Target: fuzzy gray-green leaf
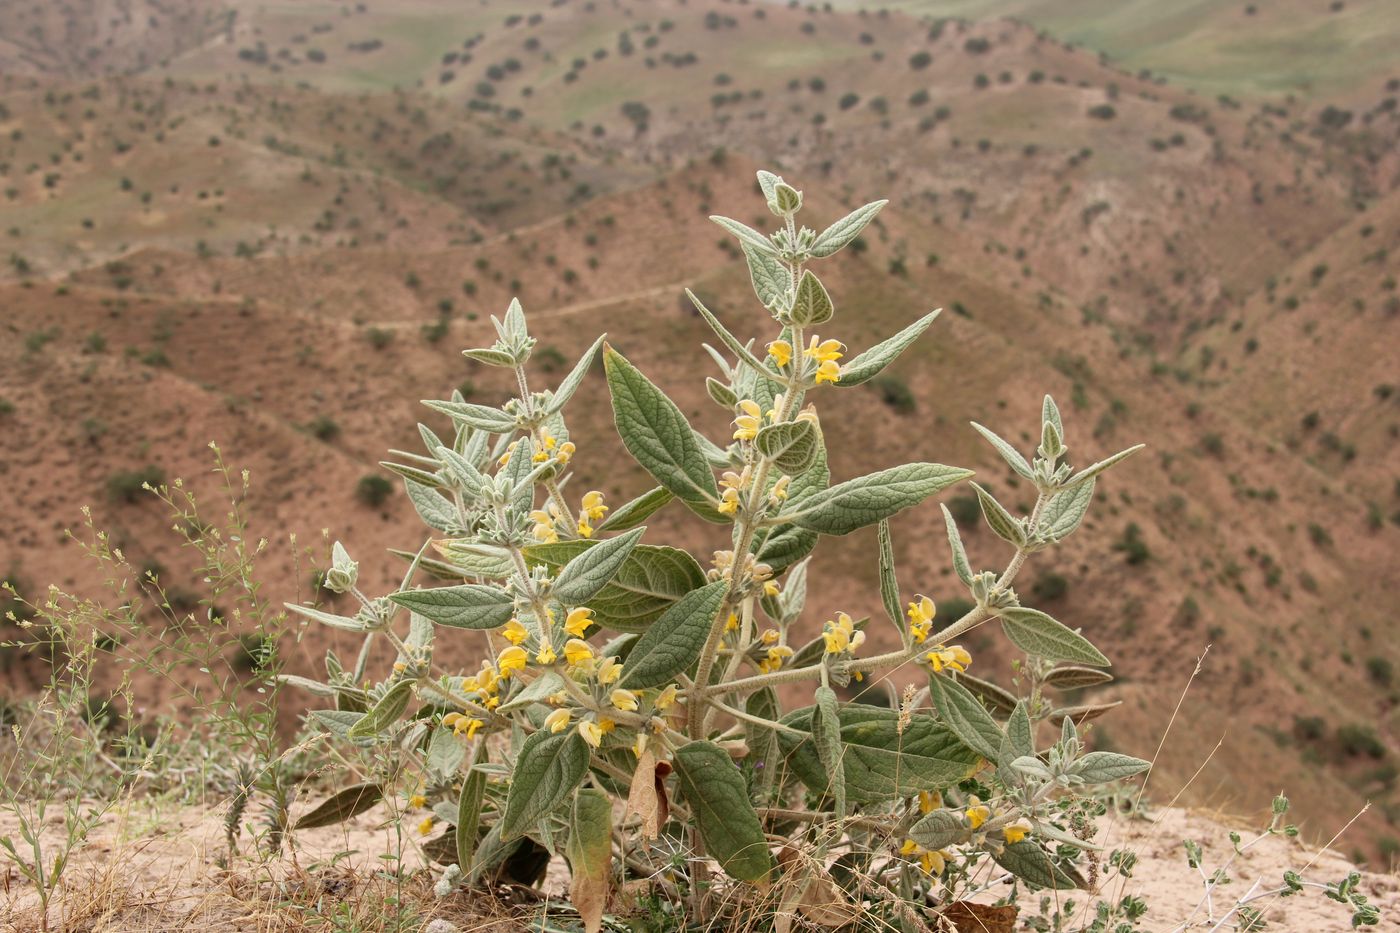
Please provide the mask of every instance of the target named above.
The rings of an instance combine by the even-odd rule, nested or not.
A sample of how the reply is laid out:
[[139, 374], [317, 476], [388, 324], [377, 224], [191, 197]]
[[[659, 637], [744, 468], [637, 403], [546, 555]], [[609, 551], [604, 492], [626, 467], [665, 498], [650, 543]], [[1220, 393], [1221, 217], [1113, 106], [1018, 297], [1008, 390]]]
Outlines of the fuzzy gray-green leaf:
[[599, 348], [606, 339], [606, 333], [598, 338], [582, 356], [571, 371], [560, 384], [551, 397], [546, 410], [548, 414], [558, 413], [571, 399], [581, 384], [587, 373]]
[[1073, 533], [1080, 526], [1091, 502], [1097, 481], [1091, 478], [1087, 481], [1060, 492], [1050, 498], [1043, 509], [1038, 521], [1037, 532], [1055, 541], [1061, 540]]
[[318, 828], [342, 822], [368, 810], [381, 800], [383, 795], [383, 788], [378, 783], [364, 783], [345, 788], [328, 798], [315, 808], [298, 819], [294, 826], [297, 830]]
[[1063, 486], [1064, 489], [1070, 489], [1095, 477], [1109, 468], [1144, 448], [1145, 444], [1139, 444], [1115, 454], [1086, 468], [1068, 479]]
[[476, 851], [476, 844], [487, 774], [474, 766], [489, 761], [486, 741], [479, 741], [473, 767], [463, 784], [459, 799], [454, 833], [459, 868], [465, 875], [471, 872]]
[[938, 309], [917, 320], [893, 336], [856, 356], [843, 365], [840, 378], [836, 386], [843, 388], [861, 385], [878, 375], [913, 343], [929, 326], [942, 310]]
[[691, 809], [708, 852], [729, 875], [743, 881], [758, 882], [766, 880], [775, 867], [760, 820], [749, 798], [745, 781], [727, 752], [711, 742], [697, 741], [688, 743], [677, 750], [675, 760], [682, 797]]
[[1044, 888], [1067, 890], [1077, 887], [1075, 880], [1056, 867], [1048, 854], [1039, 843], [1031, 839], [1024, 840], [1004, 846], [1000, 853], [994, 853], [993, 857], [999, 865], [1034, 888]]
[[481, 430], [499, 434], [514, 432], [517, 425], [514, 417], [499, 409], [470, 403], [433, 400], [425, 400], [421, 403], [431, 409], [447, 415], [457, 423]]
[[931, 701], [940, 718], [958, 737], [966, 745], [988, 760], [996, 761], [1000, 753], [1004, 733], [979, 700], [962, 685], [948, 676], [933, 674], [929, 679]]
[[675, 495], [663, 487], [657, 487], [633, 499], [611, 512], [596, 528], [597, 532], [617, 532], [629, 530], [638, 526], [653, 514], [675, 499]]
[[909, 829], [908, 836], [925, 849], [936, 851], [958, 843], [966, 842], [970, 836], [970, 827], [962, 815], [947, 809], [938, 809], [927, 814]]
[[713, 521], [728, 521], [716, 511], [713, 503], [718, 500], [718, 489], [713, 473], [696, 440], [693, 430], [677, 406], [617, 351], [608, 347], [604, 357], [617, 430], [629, 452], [654, 478], [704, 518]]
[[989, 527], [998, 537], [1019, 548], [1024, 546], [1027, 541], [1024, 528], [990, 493], [978, 484], [972, 483], [984, 517]]
[[574, 728], [560, 733], [542, 731], [534, 733], [526, 739], [517, 757], [504, 812], [501, 819], [501, 837], [505, 842], [530, 831], [541, 818], [555, 811], [583, 780], [588, 770], [590, 755], [587, 744]]
[[1016, 473], [1027, 479], [1034, 480], [1034, 474], [1030, 465], [1023, 456], [1009, 443], [985, 427], [975, 422], [971, 422], [971, 426], [989, 442]]
[[998, 610], [1007, 637], [1022, 650], [1032, 655], [1055, 661], [1069, 661], [1096, 667], [1107, 667], [1111, 662], [1085, 638], [1043, 612], [1025, 607], [1012, 607]]
[[838, 699], [834, 691], [826, 685], [816, 687], [814, 696], [815, 706], [812, 716], [812, 734], [819, 758], [830, 781], [830, 786], [824, 789], [834, 799], [836, 820], [842, 819], [846, 811], [845, 771], [841, 764], [842, 752]]
[[348, 730], [347, 737], [353, 739], [373, 738], [397, 721], [406, 709], [411, 699], [413, 685], [412, 681], [404, 680], [393, 685], [369, 711]]
[[424, 616], [438, 624], [450, 627], [468, 629], [493, 629], [504, 625], [513, 615], [513, 601], [509, 594], [496, 587], [474, 584], [461, 584], [454, 586], [400, 591], [389, 595], [390, 600]]
[[933, 463], [910, 463], [844, 482], [813, 495], [801, 503], [799, 512], [790, 518], [798, 526], [827, 535], [843, 535], [888, 517], [972, 475], [972, 471]]
[[793, 325], [803, 327], [818, 326], [831, 320], [834, 314], [834, 306], [828, 292], [817, 277], [810, 270], [804, 270], [798, 283], [793, 304], [789, 317]]
[[740, 240], [741, 244], [763, 252], [771, 256], [777, 256], [777, 251], [771, 240], [760, 232], [738, 221], [718, 215], [711, 215], [710, 219]]
[[789, 299], [789, 289], [791, 285], [791, 276], [788, 268], [771, 255], [761, 251], [745, 243], [742, 248], [748, 267], [753, 288], [760, 302], [766, 309], [786, 312]]
[[571, 560], [559, 573], [552, 586], [552, 595], [567, 606], [583, 605], [609, 583], [626, 561], [645, 530], [642, 526], [617, 537], [600, 541]]
[[[689, 553], [675, 548], [637, 544], [633, 548], [611, 579], [589, 599], [588, 605], [594, 612], [594, 622], [604, 628], [633, 633], [644, 632], [665, 611], [681, 597], [705, 584], [705, 572]], [[583, 552], [596, 546], [594, 541], [576, 540], [526, 547], [527, 560], [531, 565], [540, 564], [557, 571]]]
[[946, 530], [952, 556], [953, 570], [964, 585], [972, 585], [973, 575], [969, 561], [954, 518], [946, 505], [939, 504], [944, 516]]
[[907, 619], [902, 609], [900, 594], [896, 574], [895, 558], [891, 534], [887, 520], [881, 520], [878, 525], [878, 563], [880, 592], [883, 606], [888, 617], [903, 636], [907, 631]]
[[824, 258], [833, 254], [852, 242], [889, 201], [879, 200], [864, 205], [848, 214], [834, 223], [817, 236], [811, 248], [811, 255], [816, 258]]
[[620, 685], [629, 688], [659, 687], [671, 681], [679, 674], [694, 666], [710, 632], [728, 587], [727, 581], [719, 580], [688, 593], [662, 614], [634, 645], [623, 667]]
[[797, 475], [809, 469], [816, 459], [820, 442], [817, 429], [808, 419], [770, 425], [760, 429], [754, 440], [756, 449], [766, 457], [770, 458], [780, 472], [790, 475]]
[[1075, 773], [1088, 784], [1100, 784], [1124, 779], [1145, 771], [1151, 766], [1149, 762], [1130, 756], [1111, 752], [1095, 751], [1085, 755], [1075, 763]]

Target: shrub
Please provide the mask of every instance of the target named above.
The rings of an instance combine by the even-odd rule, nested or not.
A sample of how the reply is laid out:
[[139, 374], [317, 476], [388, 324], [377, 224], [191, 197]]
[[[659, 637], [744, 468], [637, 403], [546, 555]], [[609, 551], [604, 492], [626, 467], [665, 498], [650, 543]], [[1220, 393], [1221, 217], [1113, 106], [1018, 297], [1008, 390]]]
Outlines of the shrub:
[[393, 492], [394, 488], [393, 484], [386, 478], [377, 474], [368, 474], [359, 479], [355, 488], [355, 493], [358, 500], [367, 505], [373, 507], [381, 506]]
[[869, 384], [879, 395], [882, 402], [899, 414], [910, 414], [917, 408], [915, 397], [905, 381], [895, 375], [881, 375], [871, 380]]
[[377, 350], [381, 350], [389, 346], [392, 342], [394, 338], [394, 331], [376, 327], [371, 327], [366, 332], [366, 337], [372, 347]]
[[322, 414], [314, 418], [307, 426], [307, 430], [319, 440], [328, 442], [333, 440], [340, 435], [340, 428], [337, 422], [328, 415]]
[[1135, 523], [1129, 523], [1125, 528], [1121, 537], [1114, 545], [1114, 549], [1124, 554], [1126, 562], [1132, 565], [1144, 563], [1151, 558], [1150, 550], [1142, 537], [1141, 528]]
[[1113, 106], [1106, 104], [1101, 104], [1090, 108], [1087, 112], [1088, 116], [1101, 120], [1110, 120], [1116, 117], [1116, 110]]
[[1039, 600], [1043, 602], [1051, 602], [1061, 599], [1068, 593], [1069, 581], [1064, 575], [1054, 572], [1045, 572], [1038, 577], [1032, 587], [1032, 593]]
[[118, 472], [109, 477], [106, 484], [108, 496], [111, 500], [128, 504], [138, 502], [147, 492], [147, 487], [154, 489], [166, 483], [164, 471], [159, 466], [149, 465], [139, 469]]
[[[692, 923], [738, 929], [755, 905], [786, 903], [769, 836], [790, 837], [796, 853], [820, 832], [824, 847], [869, 852], [898, 883], [876, 898], [856, 887], [843, 896], [880, 928], [936, 924], [932, 909], [971, 889], [973, 872], [993, 856], [1026, 887], [1049, 886], [1090, 859], [1074, 839], [1093, 837], [1089, 788], [1141, 772], [1148, 762], [1115, 753], [1087, 753], [1072, 718], [1035, 685], [1035, 700], [959, 675], [974, 659], [959, 641], [993, 617], [1038, 671], [1060, 662], [1104, 668], [1110, 663], [1083, 635], [1020, 603], [1011, 584], [1030, 555], [1076, 529], [1085, 509], [1048, 504], [1091, 478], [1066, 464], [1060, 409], [1045, 397], [1027, 467], [1042, 479], [1031, 514], [1017, 517], [980, 487], [976, 496], [1009, 554], [1005, 570], [973, 575], [955, 522], [945, 527], [959, 588], [939, 607], [916, 590], [939, 579], [924, 567], [899, 582], [889, 518], [970, 477], [971, 471], [922, 461], [849, 479], [832, 479], [825, 445], [846, 442], [836, 420], [819, 427], [815, 408], [843, 386], [874, 378], [931, 324], [927, 315], [852, 368], [838, 339], [834, 304], [806, 254], [784, 252], [784, 240], [720, 219], [745, 245], [755, 286], [771, 290], [772, 340], [753, 352], [697, 301], [697, 309], [729, 353], [705, 386], [727, 420], [728, 467], [716, 466], [684, 412], [614, 346], [601, 350], [614, 420], [624, 447], [657, 488], [612, 508], [597, 489], [572, 497], [571, 469], [583, 451], [564, 439], [571, 395], [592, 370], [603, 341], [594, 342], [550, 396], [531, 391], [526, 364], [536, 343], [517, 300], [497, 323], [498, 341], [466, 353], [479, 363], [509, 370], [520, 394], [500, 407], [427, 403], [453, 419], [457, 443], [449, 449], [425, 429], [428, 452], [397, 468], [433, 535], [451, 535], [434, 559], [465, 585], [435, 586], [411, 573], [403, 588], [381, 600], [360, 595], [357, 564], [338, 543], [324, 585], [360, 602], [353, 617], [303, 607], [302, 615], [343, 628], [380, 632], [397, 648], [394, 666], [344, 677], [335, 658], [312, 723], [338, 737], [383, 751], [358, 757], [372, 772], [310, 814], [328, 824], [388, 794], [414, 793], [422, 834], [444, 822], [455, 825], [425, 846], [447, 870], [440, 891], [493, 873], [523, 836], [532, 859], [541, 839], [569, 854], [572, 898], [587, 933], [598, 933], [615, 877], [666, 872]], [[808, 556], [824, 539], [875, 526], [880, 604], [895, 650], [869, 653], [862, 624], [835, 606], [807, 607]], [[649, 517], [674, 501], [673, 512], [728, 526], [736, 551], [689, 553], [640, 541]], [[893, 709], [839, 699], [838, 690], [909, 664], [929, 686], [927, 704], [912, 691]], [[820, 257], [851, 244], [884, 205], [873, 201], [817, 235]], [[758, 185], [781, 226], [794, 229], [803, 196], [777, 176], [761, 171]], [[434, 666], [481, 642], [463, 628], [499, 633], [476, 672]], [[712, 860], [734, 885], [754, 884], [744, 896], [714, 898], [704, 859]], [[794, 625], [803, 614], [828, 620], [810, 641]], [[995, 449], [1017, 464], [1028, 456], [986, 431]], [[613, 837], [625, 839], [630, 865], [614, 863]], [[384, 490], [389, 481], [370, 475], [357, 488]], [[1049, 540], [1036, 536], [1044, 517], [1055, 522]], [[800, 692], [812, 703], [783, 709]], [[428, 749], [405, 760], [402, 747]]]
[[1393, 681], [1393, 665], [1386, 657], [1372, 656], [1366, 660], [1366, 667], [1368, 674], [1375, 683], [1388, 687]]
[[1336, 735], [1339, 744], [1344, 753], [1353, 757], [1366, 756], [1378, 760], [1385, 756], [1386, 750], [1372, 726], [1358, 724], [1349, 724], [1338, 728]]

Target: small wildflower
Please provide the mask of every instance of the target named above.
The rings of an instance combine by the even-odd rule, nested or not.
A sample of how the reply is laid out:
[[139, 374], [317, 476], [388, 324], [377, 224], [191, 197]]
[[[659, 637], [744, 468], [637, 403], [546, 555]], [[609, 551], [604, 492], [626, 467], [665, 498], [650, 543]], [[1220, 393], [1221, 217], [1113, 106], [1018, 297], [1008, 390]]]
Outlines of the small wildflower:
[[581, 516], [578, 520], [576, 527], [577, 533], [581, 538], [587, 539], [591, 539], [594, 532], [594, 528], [589, 522], [586, 517]]
[[571, 442], [565, 442], [559, 446], [555, 454], [556, 460], [562, 465], [566, 465], [571, 459], [576, 450], [576, 446]]
[[603, 734], [602, 730], [596, 722], [589, 720], [582, 720], [578, 725], [578, 731], [581, 737], [591, 746], [595, 748], [600, 747]]
[[654, 709], [658, 711], [663, 711], [667, 710], [673, 706], [677, 699], [677, 685], [671, 684], [662, 690], [658, 695], [653, 704]]
[[594, 490], [588, 492], [583, 496], [581, 504], [584, 514], [592, 521], [598, 521], [603, 518], [609, 507], [604, 504], [604, 496], [600, 491]]
[[773, 359], [779, 367], [785, 368], [791, 361], [793, 354], [793, 347], [789, 342], [782, 340], [777, 340], [767, 344], [767, 355]]
[[946, 867], [946, 853], [941, 850], [928, 850], [918, 845], [913, 839], [906, 839], [900, 850], [901, 854], [907, 856], [917, 856], [922, 869], [926, 874], [935, 875], [941, 875]]
[[407, 663], [403, 661], [396, 661], [393, 666], [394, 673], [403, 673], [407, 668]]
[[430, 833], [434, 826], [434, 821], [432, 817], [425, 817], [418, 825], [418, 832], [422, 835], [426, 835]]
[[599, 728], [603, 734], [607, 734], [611, 732], [615, 729], [616, 724], [615, 720], [605, 717], [601, 717], [598, 721]]
[[746, 399], [739, 402], [739, 407], [742, 412], [734, 421], [736, 428], [733, 434], [734, 440], [753, 440], [762, 424], [762, 411], [758, 404], [750, 400]]
[[475, 738], [476, 732], [486, 724], [480, 719], [468, 717], [458, 712], [450, 712], [442, 718], [443, 725], [452, 729], [455, 736], [464, 736], [469, 740]]
[[825, 382], [832, 383], [838, 383], [841, 377], [841, 369], [839, 364], [833, 361], [825, 361], [820, 364], [814, 378], [814, 384], [819, 385]]
[[738, 614], [731, 611], [726, 619], [725, 632], [733, 632], [739, 630], [740, 619]]
[[855, 630], [854, 623], [850, 616], [844, 612], [838, 612], [836, 621], [827, 621], [824, 626], [823, 637], [827, 654], [839, 654], [849, 651], [853, 652], [862, 645], [865, 639], [864, 633]]
[[537, 509], [529, 512], [529, 518], [535, 523], [531, 535], [537, 540], [543, 543], [556, 543], [559, 539], [554, 517], [549, 511]]
[[741, 503], [739, 491], [736, 489], [730, 488], [724, 490], [722, 494], [720, 503], [717, 509], [721, 514], [728, 515], [735, 515], [739, 510]]
[[427, 798], [421, 794], [415, 794], [410, 797], [408, 803], [411, 808], [420, 809], [427, 805]]
[[512, 618], [501, 630], [502, 636], [513, 645], [521, 645], [528, 637], [528, 631], [522, 623], [516, 618]]
[[523, 648], [519, 646], [512, 646], [503, 650], [497, 659], [497, 666], [501, 677], [509, 677], [512, 672], [524, 670], [528, 662], [528, 656]]
[[977, 796], [969, 796], [969, 804], [965, 812], [971, 828], [975, 831], [989, 819], [991, 815], [990, 808], [983, 804]]
[[940, 792], [919, 791], [918, 796], [918, 803], [921, 814], [927, 814], [943, 807], [943, 802]]
[[614, 683], [620, 678], [622, 671], [622, 665], [614, 658], [609, 657], [603, 663], [598, 672], [598, 682], [603, 685], [608, 685]]
[[617, 709], [625, 711], [636, 711], [639, 707], [639, 703], [635, 693], [627, 689], [619, 688], [612, 691], [609, 698], [611, 705]]
[[775, 597], [779, 595], [780, 590], [776, 582], [770, 580], [763, 583], [763, 592], [766, 597]]
[[775, 483], [770, 492], [770, 500], [776, 505], [786, 500], [788, 496], [788, 491], [791, 481], [791, 477], [787, 475], [782, 475]]
[[567, 728], [572, 718], [572, 714], [570, 710], [566, 708], [562, 708], [554, 711], [549, 714], [544, 721], [544, 727], [556, 734], [561, 732]]
[[1032, 827], [1029, 821], [1024, 818], [1022, 818], [1003, 827], [1002, 831], [1005, 840], [1007, 844], [1014, 844], [1020, 842], [1025, 839], [1030, 832]]
[[564, 628], [567, 633], [576, 638], [583, 638], [592, 620], [593, 612], [590, 608], [580, 607], [571, 610], [566, 617]]
[[780, 669], [786, 659], [791, 657], [794, 653], [793, 649], [784, 645], [776, 645], [767, 649], [767, 657], [759, 662], [759, 670], [764, 673], [769, 673]]
[[645, 733], [639, 731], [632, 747], [632, 751], [635, 757], [641, 758], [648, 744], [649, 738]]
[[554, 663], [557, 659], [557, 654], [552, 646], [547, 641], [540, 648], [535, 658], [536, 662], [542, 665], [549, 665]]
[[910, 602], [907, 614], [910, 622], [910, 630], [915, 642], [921, 644], [926, 640], [930, 631], [932, 622], [936, 614], [936, 608], [933, 600], [926, 596], [918, 595], [915, 602]]
[[844, 344], [834, 339], [822, 341], [814, 334], [810, 339], [808, 347], [804, 351], [804, 355], [820, 363], [835, 362], [843, 357]]
[[565, 658], [570, 666], [575, 666], [590, 660], [594, 657], [594, 652], [589, 644], [579, 638], [571, 638], [566, 643], [564, 647]]
[[972, 660], [970, 655], [965, 649], [958, 645], [947, 647], [939, 645], [925, 655], [935, 673], [948, 669], [963, 672], [970, 665]]

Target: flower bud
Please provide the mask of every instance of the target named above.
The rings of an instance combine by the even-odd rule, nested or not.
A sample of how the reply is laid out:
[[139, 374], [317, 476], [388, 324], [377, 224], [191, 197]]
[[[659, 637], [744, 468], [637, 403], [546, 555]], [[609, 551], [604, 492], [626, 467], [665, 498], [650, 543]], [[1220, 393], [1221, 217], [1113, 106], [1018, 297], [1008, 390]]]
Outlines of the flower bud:
[[356, 584], [358, 577], [358, 563], [352, 560], [340, 542], [336, 541], [333, 546], [331, 567], [326, 571], [323, 582], [324, 588], [336, 594], [342, 594], [351, 590]]

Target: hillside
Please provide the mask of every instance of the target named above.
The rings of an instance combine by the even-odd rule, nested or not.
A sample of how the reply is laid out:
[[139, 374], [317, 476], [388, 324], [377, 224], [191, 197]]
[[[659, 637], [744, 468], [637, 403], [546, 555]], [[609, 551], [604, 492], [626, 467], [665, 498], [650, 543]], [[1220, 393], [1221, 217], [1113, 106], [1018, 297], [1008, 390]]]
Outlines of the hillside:
[[[45, 60], [4, 68], [0, 137], [10, 261], [0, 280], [0, 507], [12, 520], [0, 540], [0, 567], [32, 594], [50, 581], [80, 589], [94, 582], [62, 535], [89, 502], [135, 563], [161, 564], [164, 583], [199, 588], [158, 504], [109, 494], [114, 476], [152, 466], [208, 491], [209, 440], [254, 477], [249, 512], [274, 551], [261, 565], [270, 590], [289, 600], [307, 597], [311, 564], [284, 544], [289, 533], [324, 559], [323, 528], [360, 557], [366, 587], [386, 589], [402, 569], [383, 547], [417, 547], [421, 525], [401, 493], [372, 508], [354, 490], [389, 448], [416, 447], [416, 421], [437, 422], [415, 402], [461, 388], [491, 404], [509, 387], [457, 351], [489, 340], [487, 318], [519, 294], [540, 334], [547, 381], [603, 331], [716, 438], [729, 418], [703, 395], [705, 325], [681, 300], [690, 286], [745, 339], [763, 332], [744, 268], [708, 213], [765, 225], [751, 173], [772, 167], [808, 191], [808, 211], [823, 221], [876, 196], [893, 200], [861, 245], [830, 262], [837, 337], [860, 349], [934, 306], [946, 311], [882, 386], [833, 394], [825, 413], [837, 478], [913, 457], [969, 466], [1016, 503], [1015, 479], [966, 425], [972, 419], [1026, 441], [1045, 391], [1065, 407], [1073, 460], [1084, 463], [1141, 439], [1152, 449], [1105, 480], [1091, 526], [1025, 579], [1051, 612], [1093, 633], [1116, 662], [1117, 682], [1084, 698], [1125, 701], [1096, 731], [1097, 743], [1150, 756], [1201, 653], [1211, 647], [1163, 750], [1153, 792], [1197, 802], [1253, 805], [1286, 787], [1313, 838], [1326, 838], [1368, 798], [1379, 802], [1342, 844], [1378, 860], [1397, 845], [1395, 623], [1386, 595], [1396, 590], [1394, 345], [1400, 122], [1381, 67], [1357, 63], [1344, 122], [1319, 101], [1207, 94], [1131, 73], [1016, 20], [930, 23], [907, 16], [724, 3], [454, 5], [417, 3], [238, 5], [230, 27], [204, 36], [183, 28], [151, 47], [143, 73], [102, 78]], [[573, 419], [581, 478], [621, 502], [647, 486], [639, 468], [622, 468], [600, 378], [588, 381]], [[855, 536], [826, 550], [806, 621], [813, 631], [835, 609], [878, 615], [873, 537]], [[894, 525], [907, 589], [957, 599], [937, 512], [925, 507]], [[648, 535], [705, 544], [709, 534], [676, 510], [663, 512]], [[963, 523], [974, 560], [994, 566], [1005, 554], [975, 517]], [[285, 646], [294, 668], [308, 670], [328, 642], [320, 635]], [[1009, 661], [975, 633], [969, 643], [983, 672], [1005, 673]]]

